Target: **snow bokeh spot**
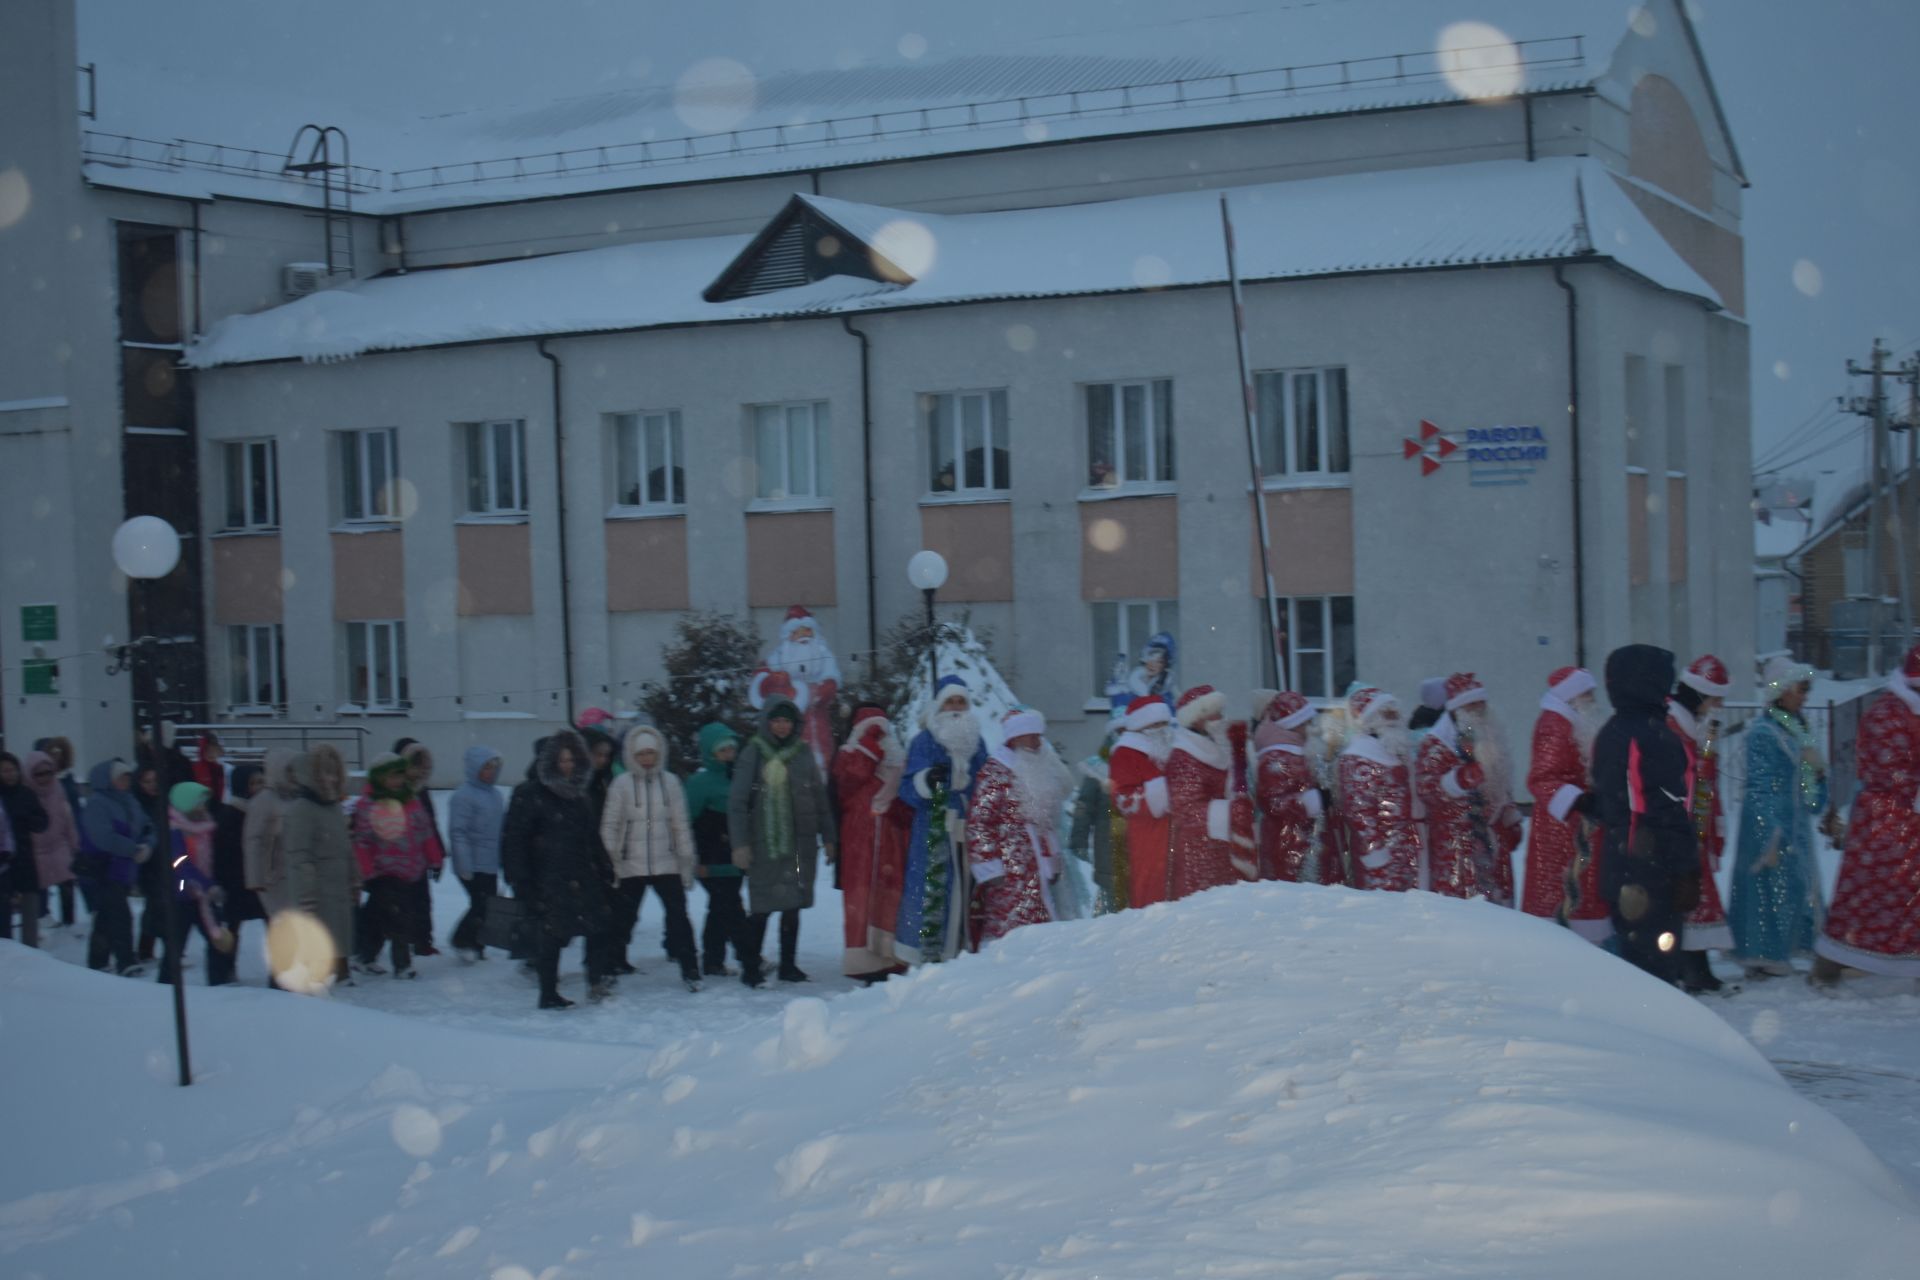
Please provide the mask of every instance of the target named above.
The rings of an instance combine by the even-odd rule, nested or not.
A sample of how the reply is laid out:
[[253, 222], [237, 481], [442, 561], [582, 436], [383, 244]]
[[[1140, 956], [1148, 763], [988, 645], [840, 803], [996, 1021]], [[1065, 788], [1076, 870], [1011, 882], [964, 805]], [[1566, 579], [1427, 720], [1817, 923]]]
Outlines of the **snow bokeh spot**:
[[31, 205], [31, 185], [25, 173], [19, 167], [9, 167], [0, 171], [0, 231], [12, 226], [25, 217]]
[[1791, 1225], [1799, 1218], [1803, 1202], [1802, 1196], [1797, 1190], [1787, 1189], [1775, 1193], [1769, 1200], [1767, 1214], [1770, 1224], [1776, 1227], [1786, 1227]]
[[1049, 129], [1045, 122], [1037, 120], [1030, 120], [1023, 127], [1023, 134], [1029, 142], [1038, 142], [1045, 141], [1050, 135]]
[[1518, 50], [1504, 32], [1488, 23], [1470, 21], [1450, 24], [1440, 32], [1437, 51], [1441, 68], [1449, 85], [1462, 96], [1475, 99], [1497, 99], [1511, 96], [1520, 88], [1522, 77]]
[[[328, 989], [335, 974], [337, 955], [331, 932], [313, 916], [295, 907], [278, 912], [269, 924], [266, 937], [266, 949], [269, 968], [284, 989], [302, 994], [318, 994]], [[283, 571], [283, 586], [291, 587], [291, 571]]]
[[415, 1104], [404, 1104], [395, 1109], [390, 1122], [390, 1132], [394, 1142], [404, 1153], [419, 1159], [423, 1159], [437, 1152], [442, 1140], [442, 1128], [436, 1117], [425, 1108]]
[[1788, 361], [1782, 360], [1777, 360], [1773, 363], [1772, 370], [1775, 377], [1780, 380], [1785, 381], [1791, 377], [1791, 367]]
[[1144, 288], [1159, 288], [1171, 284], [1173, 277], [1172, 269], [1165, 259], [1149, 254], [1136, 258], [1132, 265], [1132, 276], [1135, 283]]
[[756, 78], [749, 68], [732, 58], [707, 58], [690, 66], [679, 78], [674, 90], [674, 110], [686, 127], [699, 132], [724, 132], [738, 127], [751, 113], [756, 105], [758, 89]]
[[910, 59], [920, 59], [928, 50], [928, 41], [924, 36], [916, 33], [909, 33], [902, 36], [897, 43], [898, 52], [904, 57]]
[[1087, 533], [1088, 542], [1095, 550], [1106, 553], [1114, 553], [1120, 551], [1125, 545], [1127, 538], [1126, 528], [1119, 521], [1109, 517], [1094, 519], [1088, 526]]
[[1630, 13], [1630, 26], [1634, 33], [1642, 38], [1651, 39], [1657, 34], [1659, 27], [1658, 19], [1651, 11], [1649, 6], [1643, 4], [1635, 7]]
[[1010, 349], [1017, 352], [1023, 353], [1032, 352], [1037, 344], [1037, 332], [1032, 326], [1022, 323], [1017, 323], [1008, 327], [1005, 332], [1005, 339]]
[[938, 246], [933, 232], [920, 222], [904, 218], [893, 220], [882, 226], [872, 242], [873, 264], [882, 277], [896, 283], [911, 283], [925, 276], [932, 268], [937, 258]]
[[1754, 1016], [1748, 1032], [1750, 1038], [1758, 1045], [1764, 1046], [1777, 1039], [1782, 1030], [1781, 1019], [1777, 1010], [1769, 1009], [1762, 1009]]
[[1810, 260], [1803, 258], [1795, 262], [1792, 271], [1793, 285], [1806, 297], [1817, 297], [1823, 291], [1823, 275], [1819, 267]]

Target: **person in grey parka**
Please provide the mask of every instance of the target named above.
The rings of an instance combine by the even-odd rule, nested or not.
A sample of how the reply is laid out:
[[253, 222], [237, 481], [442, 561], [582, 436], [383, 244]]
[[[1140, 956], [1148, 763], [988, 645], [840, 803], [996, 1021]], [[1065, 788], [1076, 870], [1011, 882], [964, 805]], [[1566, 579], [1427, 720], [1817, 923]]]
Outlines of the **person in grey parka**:
[[837, 859], [837, 833], [825, 784], [810, 749], [798, 733], [801, 716], [795, 703], [781, 698], [766, 705], [761, 728], [738, 754], [729, 797], [729, 835], [734, 863], [747, 874], [750, 916], [743, 932], [743, 983], [756, 987], [764, 983], [762, 947], [770, 913], [781, 912], [779, 978], [785, 982], [805, 982], [809, 978], [795, 963], [801, 909], [812, 906], [819, 849], [824, 846], [829, 863]]
[[299, 794], [299, 784], [295, 781], [293, 769], [297, 756], [292, 750], [277, 748], [266, 751], [262, 766], [267, 785], [246, 803], [242, 840], [246, 887], [257, 894], [269, 920], [292, 904], [286, 864], [283, 827], [286, 808]]
[[354, 944], [353, 923], [358, 887], [358, 873], [346, 816], [341, 809], [347, 782], [345, 762], [337, 749], [324, 742], [297, 759], [291, 770], [300, 792], [284, 806], [281, 821], [291, 904], [314, 917], [328, 930], [334, 944], [336, 980], [348, 982], [348, 960]]

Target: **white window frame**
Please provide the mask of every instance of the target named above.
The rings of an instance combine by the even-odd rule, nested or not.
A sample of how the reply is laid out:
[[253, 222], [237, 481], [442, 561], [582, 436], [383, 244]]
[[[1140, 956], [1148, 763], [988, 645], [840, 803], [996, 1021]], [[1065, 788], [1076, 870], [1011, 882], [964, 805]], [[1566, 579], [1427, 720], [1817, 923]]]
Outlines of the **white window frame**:
[[[284, 665], [284, 631], [282, 623], [269, 624], [231, 624], [227, 626], [227, 644], [229, 711], [234, 714], [251, 715], [278, 715], [287, 705]], [[266, 682], [274, 695], [270, 701], [263, 703], [251, 694], [262, 685], [257, 668], [261, 657], [265, 658], [268, 678]], [[232, 692], [244, 673], [245, 681], [240, 686], [249, 695], [239, 700], [232, 700]], [[244, 659], [236, 659], [236, 642], [241, 643]]]
[[[755, 506], [764, 508], [822, 507], [832, 504], [832, 426], [829, 400], [807, 400], [751, 405], [750, 433], [757, 480]], [[795, 487], [797, 461], [795, 415], [805, 413], [805, 423], [799, 429], [806, 433], [805, 462], [798, 465], [812, 473], [804, 478], [805, 488]], [[763, 444], [763, 434], [771, 423], [780, 434], [779, 447], [771, 450]], [[778, 462], [778, 470], [771, 484], [765, 460], [771, 455]]]
[[[222, 441], [224, 480], [222, 526], [226, 531], [265, 531], [279, 529], [277, 443], [272, 437]], [[264, 464], [267, 474], [265, 510], [255, 510], [253, 484], [259, 464], [256, 450], [264, 450]], [[242, 517], [239, 523], [232, 521], [235, 484], [238, 484]]]
[[[1088, 602], [1089, 645], [1094, 649], [1094, 691], [1087, 704], [1087, 710], [1108, 708], [1110, 704], [1105, 689], [1115, 674], [1116, 662], [1124, 655], [1125, 671], [1130, 673], [1138, 662], [1141, 649], [1149, 638], [1163, 631], [1172, 635], [1178, 651], [1180, 602], [1177, 598], [1104, 600]], [[1112, 652], [1100, 653], [1098, 643], [1099, 611], [1107, 606], [1115, 609], [1116, 646]], [[1126, 623], [1130, 611], [1142, 608], [1147, 611], [1144, 628], [1138, 636], [1129, 635]]]
[[[992, 388], [925, 393], [920, 398], [922, 427], [927, 443], [927, 495], [934, 500], [1004, 496], [1010, 492], [1011, 451], [1006, 388]], [[968, 485], [966, 464], [968, 447], [963, 417], [969, 404], [979, 406], [984, 484]], [[953, 483], [949, 488], [938, 488], [937, 480], [943, 465], [951, 468]], [[944, 409], [947, 429], [942, 437], [935, 415]], [[996, 457], [1004, 457], [1004, 463], [996, 465]]]
[[[1353, 596], [1342, 592], [1323, 595], [1276, 598], [1275, 603], [1286, 629], [1287, 643], [1281, 655], [1286, 668], [1282, 675], [1283, 686], [1313, 698], [1337, 699], [1345, 695], [1344, 684], [1339, 681], [1338, 652], [1335, 637], [1334, 605], [1343, 599], [1352, 618], [1354, 654], [1349, 655], [1349, 665], [1357, 666], [1358, 617]], [[1300, 620], [1309, 607], [1317, 612], [1320, 624], [1321, 644], [1312, 648], [1302, 648]], [[1308, 682], [1302, 678], [1309, 660], [1318, 668], [1317, 694], [1308, 692]], [[1258, 609], [1262, 630], [1265, 626], [1266, 610], [1263, 600]], [[1266, 653], [1261, 653], [1261, 670], [1265, 669]]]
[[[1263, 485], [1282, 488], [1292, 483], [1350, 483], [1352, 456], [1351, 421], [1351, 387], [1347, 366], [1336, 365], [1310, 368], [1265, 370], [1255, 373], [1255, 404], [1260, 446]], [[1300, 457], [1297, 384], [1312, 379], [1318, 428], [1313, 458]], [[1269, 421], [1267, 388], [1278, 379], [1281, 420], [1277, 427], [1278, 457], [1274, 456], [1275, 425]], [[1331, 421], [1326, 408], [1330, 402], [1329, 387], [1337, 380], [1340, 387], [1340, 413], [1338, 423]], [[1335, 430], [1343, 445], [1346, 467], [1336, 469]]]
[[[612, 506], [617, 513], [678, 513], [686, 511], [684, 434], [680, 410], [639, 410], [608, 415], [612, 446], [614, 495]], [[664, 471], [667, 496], [662, 501], [649, 498], [648, 480], [655, 469]], [[657, 425], [665, 458], [662, 465], [652, 458], [649, 443], [650, 429]], [[635, 496], [635, 501], [627, 501], [629, 491]], [[677, 472], [679, 493], [674, 493]], [[624, 464], [631, 458], [631, 470]]]
[[[1095, 494], [1110, 492], [1169, 492], [1178, 480], [1178, 450], [1175, 435], [1179, 415], [1174, 411], [1173, 378], [1162, 377], [1083, 384], [1082, 411], [1085, 416], [1085, 433], [1087, 477], [1086, 491]], [[1115, 460], [1115, 470], [1109, 479], [1099, 482], [1093, 476], [1095, 428], [1093, 417], [1094, 398], [1103, 394], [1110, 398], [1108, 456]], [[1126, 394], [1130, 389], [1141, 392], [1144, 467], [1140, 476], [1128, 477]], [[1159, 419], [1162, 387], [1169, 421], [1163, 442]]]
[[[354, 458], [353, 471], [349, 474], [344, 456], [340, 460], [342, 464], [340, 492], [343, 523], [384, 524], [398, 522], [399, 471], [396, 428], [386, 427], [345, 431], [338, 433], [342, 438], [342, 455], [351, 448]], [[377, 454], [384, 466], [387, 478], [384, 488], [373, 485], [369, 459]]]
[[[465, 465], [460, 478], [465, 488], [464, 506], [467, 516], [523, 516], [527, 515], [526, 436], [524, 419], [497, 419], [459, 423]], [[503, 430], [510, 435], [510, 474], [505, 478], [509, 491], [507, 504], [500, 503], [501, 480], [496, 439]], [[473, 484], [476, 478], [482, 481], [485, 495], [482, 505], [476, 507], [473, 502]], [[476, 460], [479, 472], [476, 477]]]
[[[407, 666], [404, 620], [363, 620], [344, 622], [345, 698], [340, 710], [345, 713], [379, 714], [404, 712], [410, 709], [410, 682]], [[356, 699], [354, 661], [356, 635], [359, 639], [358, 650], [365, 656], [368, 674], [365, 699]], [[389, 670], [381, 671], [376, 663], [384, 640]]]

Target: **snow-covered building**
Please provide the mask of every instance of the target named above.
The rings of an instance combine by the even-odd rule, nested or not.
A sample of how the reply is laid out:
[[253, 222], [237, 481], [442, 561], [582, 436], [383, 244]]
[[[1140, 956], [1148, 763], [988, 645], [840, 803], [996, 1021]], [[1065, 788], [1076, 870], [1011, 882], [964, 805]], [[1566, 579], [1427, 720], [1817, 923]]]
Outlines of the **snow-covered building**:
[[[630, 700], [683, 609], [814, 609], [852, 678], [880, 630], [919, 604], [903, 568], [921, 546], [942, 550], [954, 571], [939, 600], [993, 631], [999, 667], [1078, 746], [1103, 729], [1113, 659], [1162, 629], [1177, 636], [1181, 679], [1241, 691], [1271, 682], [1255, 502], [1264, 508], [1289, 686], [1326, 697], [1357, 676], [1405, 690], [1443, 669], [1479, 670], [1512, 721], [1529, 716], [1546, 672], [1633, 639], [1717, 652], [1744, 677], [1754, 649], [1741, 165], [1683, 4], [1670, 0], [1341, 0], [1308, 7], [1128, 0], [950, 6], [851, 0], [833, 23], [812, 7], [559, 6], [339, 5], [325, 22], [288, 24], [240, 0], [198, 0], [202, 22], [153, 25], [130, 0], [24, 0], [9, 7], [0, 78], [12, 157], [0, 162], [0, 541], [7, 730], [16, 738], [77, 728], [87, 755], [124, 742], [128, 691], [93, 657], [22, 667], [22, 606], [57, 605], [45, 654], [88, 655], [106, 634], [179, 633], [165, 694], [182, 714], [350, 722], [452, 748], [481, 734], [502, 747], [581, 706]], [[123, 514], [154, 510], [189, 534], [186, 569], [129, 595], [113, 574], [106, 535]], [[1253, 482], [1222, 229], [1222, 195], [1234, 224], [1261, 473]]]

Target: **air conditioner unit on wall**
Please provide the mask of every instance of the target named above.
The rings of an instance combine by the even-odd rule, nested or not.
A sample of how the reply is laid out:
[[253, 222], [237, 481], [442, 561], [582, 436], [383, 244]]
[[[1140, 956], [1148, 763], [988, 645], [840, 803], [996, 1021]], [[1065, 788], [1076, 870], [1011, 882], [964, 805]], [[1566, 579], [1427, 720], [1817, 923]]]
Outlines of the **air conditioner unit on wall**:
[[327, 277], [327, 265], [323, 262], [293, 262], [284, 265], [282, 271], [283, 296], [288, 300], [300, 298], [319, 291], [325, 284]]

